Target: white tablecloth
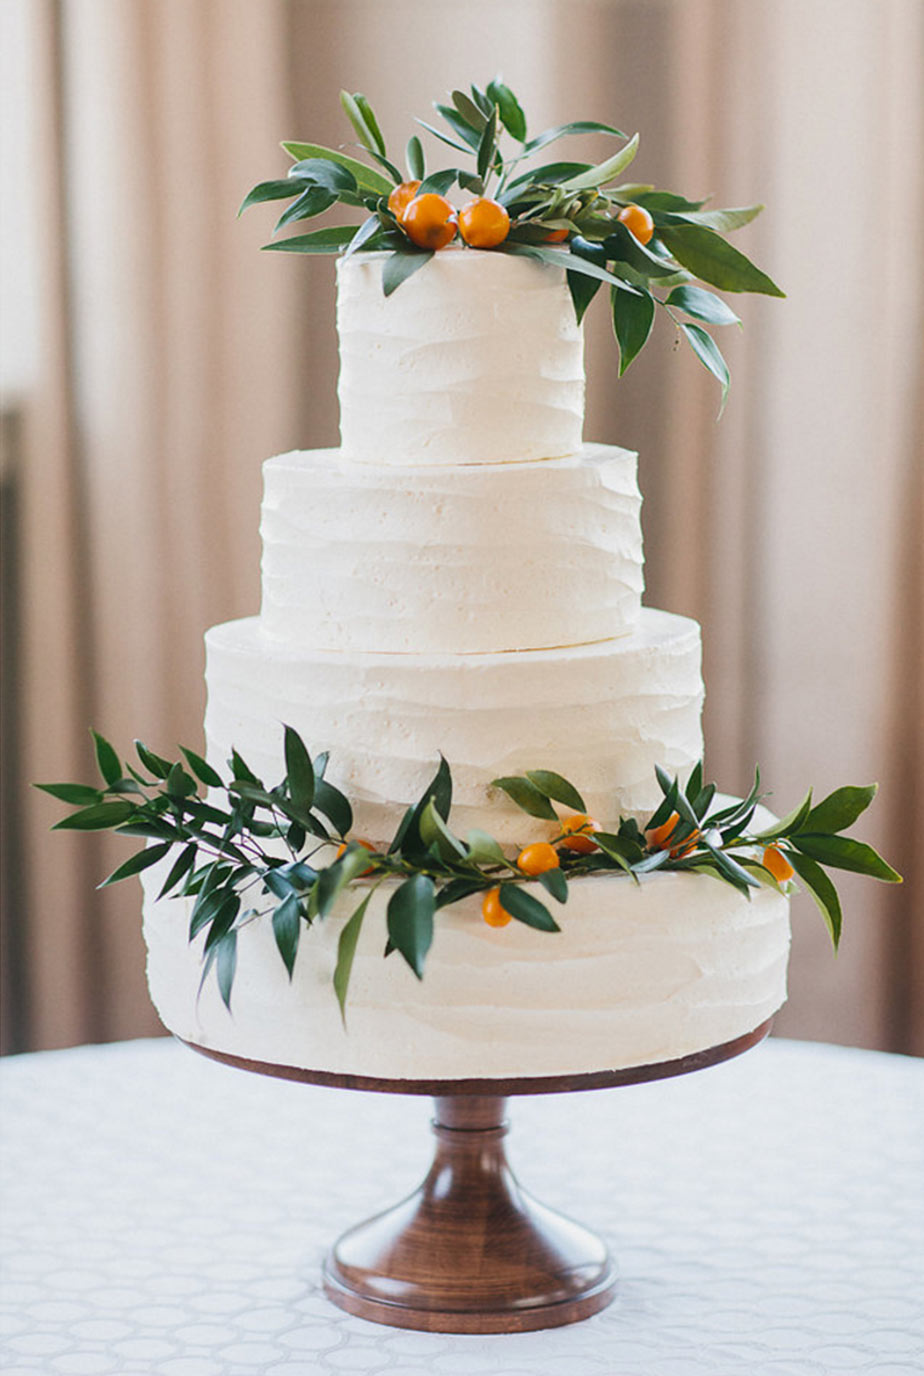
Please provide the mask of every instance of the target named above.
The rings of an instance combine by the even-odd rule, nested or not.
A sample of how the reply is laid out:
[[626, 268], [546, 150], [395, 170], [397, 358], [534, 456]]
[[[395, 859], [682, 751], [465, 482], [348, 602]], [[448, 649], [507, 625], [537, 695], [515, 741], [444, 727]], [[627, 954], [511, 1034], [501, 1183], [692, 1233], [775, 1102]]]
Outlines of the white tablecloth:
[[430, 1160], [429, 1100], [348, 1092], [275, 1081], [224, 1067], [164, 1039], [11, 1058], [1, 1065], [3, 1158], [1, 1371], [21, 1375], [293, 1376], [361, 1372], [369, 1376], [795, 1376], [921, 1376], [924, 1366], [924, 1062], [831, 1047], [772, 1041], [735, 1061], [681, 1079], [593, 1093], [511, 1100], [510, 1157], [522, 1183], [542, 1199], [600, 1230], [617, 1257], [621, 1283], [612, 1307], [581, 1325], [529, 1334], [481, 1337], [415, 1333], [373, 1325], [331, 1307], [320, 1290], [319, 1267], [326, 1247], [344, 1228], [416, 1187]]

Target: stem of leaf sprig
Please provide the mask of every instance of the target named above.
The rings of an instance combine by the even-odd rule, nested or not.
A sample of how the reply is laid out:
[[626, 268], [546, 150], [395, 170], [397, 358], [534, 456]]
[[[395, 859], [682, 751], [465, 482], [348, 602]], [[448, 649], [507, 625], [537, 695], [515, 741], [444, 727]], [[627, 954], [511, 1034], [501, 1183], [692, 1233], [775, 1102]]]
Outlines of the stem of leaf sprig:
[[[728, 392], [730, 371], [708, 326], [741, 322], [715, 293], [694, 285], [698, 281], [725, 291], [785, 295], [774, 282], [722, 236], [752, 221], [763, 206], [708, 210], [705, 204], [643, 183], [612, 185], [636, 156], [638, 135], [630, 139], [614, 126], [595, 121], [570, 121], [528, 139], [526, 117], [513, 91], [498, 77], [484, 88], [452, 91], [449, 104], [433, 103], [445, 129], [419, 119], [418, 124], [444, 146], [475, 160], [474, 173], [454, 166], [426, 174], [423, 146], [416, 135], [407, 143], [406, 160], [411, 178], [422, 183], [420, 190], [446, 194], [453, 184], [480, 197], [491, 189], [512, 217], [509, 237], [487, 252], [521, 254], [565, 269], [579, 323], [601, 284], [610, 284], [612, 326], [620, 351], [620, 377], [647, 344], [657, 306], [664, 308], [702, 366], [720, 382], [722, 414]], [[358, 153], [374, 162], [374, 167], [340, 149], [290, 141], [282, 145], [294, 160], [288, 177], [259, 184], [246, 196], [240, 211], [259, 202], [295, 198], [273, 230], [323, 214], [338, 203], [368, 211], [363, 224], [334, 225], [264, 245], [267, 250], [315, 254], [390, 251], [382, 282], [389, 295], [431, 256], [410, 241], [388, 206], [388, 196], [402, 180], [368, 100], [360, 93], [341, 92], [341, 103], [358, 139]], [[561, 138], [588, 134], [627, 139], [622, 149], [600, 163], [543, 163], [522, 173], [519, 168]], [[653, 219], [655, 236], [646, 247], [618, 222], [617, 212], [628, 205], [641, 206]], [[570, 237], [550, 250], [547, 234], [565, 229]], [[506, 157], [499, 147], [502, 135], [518, 146]], [[664, 300], [652, 289], [659, 284], [671, 290]]]
[[[643, 828], [632, 818], [622, 818], [614, 832], [592, 831], [592, 853], [567, 850], [570, 833], [554, 804], [584, 814], [584, 801], [575, 786], [554, 771], [538, 770], [493, 781], [526, 816], [559, 824], [560, 866], [533, 879], [522, 873], [491, 834], [475, 830], [463, 841], [451, 831], [452, 774], [444, 758], [419, 800], [406, 811], [389, 846], [380, 850], [350, 838], [354, 818], [349, 800], [326, 779], [327, 753], [312, 758], [296, 730], [284, 727], [285, 776], [268, 789], [235, 750], [231, 753], [228, 782], [197, 753], [182, 747], [183, 760], [171, 762], [136, 741], [136, 754], [147, 776], [122, 760], [107, 739], [93, 732], [102, 787], [69, 783], [36, 785], [75, 810], [54, 829], [112, 830], [150, 843], [110, 874], [103, 886], [125, 879], [175, 855], [157, 897], [191, 897], [190, 941], [203, 933], [203, 983], [214, 966], [220, 994], [229, 1007], [237, 960], [237, 933], [255, 920], [270, 918], [279, 953], [291, 979], [302, 931], [329, 915], [338, 899], [352, 888], [362, 897], [340, 934], [333, 985], [343, 1013], [356, 947], [371, 896], [386, 879], [396, 883], [388, 901], [386, 956], [396, 949], [420, 979], [440, 909], [499, 885], [504, 908], [519, 921], [543, 931], [560, 930], [545, 902], [523, 886], [540, 885], [559, 905], [567, 900], [569, 882], [590, 874], [624, 874], [636, 881], [654, 869], [701, 872], [727, 882], [746, 895], [761, 884], [786, 889], [767, 866], [768, 846], [781, 854], [818, 904], [836, 949], [842, 921], [839, 899], [825, 868], [850, 870], [892, 883], [901, 878], [871, 846], [842, 835], [872, 802], [877, 786], [840, 788], [813, 806], [811, 790], [792, 813], [760, 832], [748, 830], [761, 797], [759, 773], [747, 797], [714, 810], [715, 784], [705, 784], [700, 763], [685, 782], [656, 769], [663, 800]], [[338, 850], [324, 865], [313, 862], [333, 844]], [[242, 897], [257, 889], [257, 902], [242, 911]]]

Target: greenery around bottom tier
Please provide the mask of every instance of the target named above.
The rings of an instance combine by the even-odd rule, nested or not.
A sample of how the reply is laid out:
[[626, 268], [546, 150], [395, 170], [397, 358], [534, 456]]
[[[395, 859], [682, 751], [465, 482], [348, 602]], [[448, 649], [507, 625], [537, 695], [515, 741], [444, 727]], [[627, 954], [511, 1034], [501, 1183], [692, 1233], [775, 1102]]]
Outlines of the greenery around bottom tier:
[[230, 1010], [241, 928], [254, 921], [270, 921], [280, 957], [292, 977], [302, 932], [329, 915], [337, 898], [352, 890], [358, 903], [340, 933], [333, 984], [344, 1013], [353, 958], [371, 897], [385, 880], [397, 881], [387, 904], [385, 957], [397, 952], [421, 979], [440, 910], [480, 893], [485, 920], [498, 927], [512, 919], [549, 934], [561, 930], [554, 914], [567, 902], [570, 884], [607, 872], [634, 884], [654, 871], [698, 873], [726, 882], [746, 896], [763, 885], [788, 894], [797, 882], [812, 895], [837, 949], [842, 929], [841, 905], [828, 869], [852, 871], [888, 882], [901, 882], [898, 874], [870, 845], [843, 834], [870, 805], [878, 785], [841, 787], [814, 804], [811, 789], [792, 812], [763, 830], [749, 831], [762, 797], [759, 770], [747, 797], [713, 809], [718, 787], [705, 781], [701, 762], [684, 783], [656, 767], [662, 800], [643, 827], [631, 816], [606, 832], [589, 816], [578, 788], [554, 771], [535, 770], [493, 782], [526, 816], [557, 825], [557, 834], [508, 853], [488, 831], [470, 830], [464, 840], [451, 830], [452, 773], [444, 757], [419, 800], [407, 808], [390, 843], [379, 845], [353, 836], [353, 810], [347, 797], [326, 778], [328, 753], [312, 757], [297, 730], [284, 727], [285, 774], [280, 782], [268, 787], [232, 749], [227, 780], [196, 752], [181, 746], [182, 760], [171, 761], [135, 741], [140, 770], [122, 759], [105, 737], [93, 732], [102, 786], [68, 783], [36, 785], [74, 809], [54, 829], [109, 831], [143, 840], [145, 845], [104, 880], [102, 888], [173, 858], [157, 897], [191, 897], [190, 942], [204, 932], [202, 981], [214, 971], [222, 998]]

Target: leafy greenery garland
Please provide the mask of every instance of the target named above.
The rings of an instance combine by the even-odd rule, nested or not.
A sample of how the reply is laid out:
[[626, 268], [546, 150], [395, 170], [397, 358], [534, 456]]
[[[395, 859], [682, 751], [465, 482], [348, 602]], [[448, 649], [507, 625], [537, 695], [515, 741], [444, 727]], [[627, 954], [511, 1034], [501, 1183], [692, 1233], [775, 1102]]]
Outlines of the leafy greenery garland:
[[[871, 846], [842, 834], [870, 805], [878, 786], [840, 788], [813, 805], [811, 789], [793, 812], [764, 831], [748, 831], [761, 796], [759, 770], [747, 797], [711, 812], [717, 785], [704, 783], [702, 764], [696, 764], [685, 786], [657, 768], [663, 800], [642, 829], [633, 818], [623, 818], [614, 832], [594, 831], [592, 851], [567, 850], [568, 835], [553, 803], [586, 814], [581, 793], [557, 772], [541, 770], [493, 781], [526, 815], [561, 825], [559, 866], [530, 879], [489, 833], [472, 829], [464, 842], [451, 831], [452, 775], [445, 758], [417, 803], [408, 807], [389, 846], [380, 850], [350, 838], [354, 818], [348, 798], [326, 779], [327, 752], [312, 759], [298, 731], [284, 727], [285, 778], [267, 788], [233, 749], [228, 783], [196, 752], [181, 746], [184, 761], [169, 761], [136, 740], [135, 749], [145, 774], [121, 760], [109, 741], [93, 732], [103, 788], [71, 783], [36, 785], [76, 809], [54, 829], [105, 830], [150, 842], [116, 869], [100, 887], [128, 878], [176, 853], [158, 896], [193, 897], [189, 941], [205, 931], [202, 983], [214, 966], [221, 995], [228, 1008], [237, 964], [237, 934], [247, 922], [269, 917], [281, 957], [291, 980], [302, 931], [329, 914], [343, 890], [359, 887], [362, 898], [341, 931], [333, 984], [343, 1014], [359, 934], [372, 896], [383, 880], [397, 881], [387, 904], [387, 955], [397, 950], [420, 979], [439, 910], [472, 895], [497, 888], [501, 907], [514, 919], [544, 932], [561, 930], [535, 885], [559, 904], [567, 902], [569, 883], [589, 874], [622, 874], [632, 881], [655, 870], [708, 873], [746, 894], [763, 884], [786, 891], [759, 857], [771, 845], [785, 857], [820, 909], [836, 950], [843, 922], [838, 895], [823, 866], [861, 873], [891, 883], [901, 878]], [[338, 847], [336, 858], [318, 861], [333, 843]], [[215, 800], [223, 790], [227, 807]], [[213, 791], [200, 797], [200, 784]]]
[[[405, 152], [408, 178], [420, 182], [417, 196], [431, 192], [445, 196], [454, 184], [478, 197], [488, 194], [508, 211], [512, 227], [502, 243], [484, 251], [532, 258], [564, 269], [579, 323], [601, 285], [609, 285], [612, 325], [620, 352], [620, 377], [648, 341], [657, 307], [662, 307], [704, 366], [720, 381], [724, 407], [730, 373], [718, 345], [704, 325], [740, 324], [739, 318], [720, 297], [693, 282], [699, 280], [726, 291], [784, 296], [779, 286], [721, 236], [753, 220], [763, 206], [705, 210], [705, 204], [642, 182], [612, 185], [636, 157], [639, 140], [637, 133], [613, 156], [598, 164], [560, 160], [520, 170], [522, 164], [562, 137], [592, 133], [628, 139], [618, 128], [597, 121], [581, 120], [559, 125], [528, 139], [525, 115], [513, 91], [498, 78], [483, 89], [453, 90], [450, 104], [433, 103], [446, 128], [416, 120], [426, 131], [458, 153], [475, 158], [474, 171], [453, 166], [428, 173], [421, 139], [412, 135]], [[341, 92], [341, 102], [364, 152], [377, 167], [341, 151], [310, 143], [286, 141], [282, 146], [294, 160], [287, 177], [260, 183], [245, 197], [239, 212], [257, 203], [290, 199], [274, 230], [318, 216], [338, 204], [371, 212], [361, 224], [336, 224], [265, 245], [268, 250], [316, 254], [392, 251], [383, 269], [383, 288], [387, 296], [434, 255], [411, 241], [387, 203], [390, 195], [406, 178], [390, 157], [373, 110], [363, 94]], [[628, 205], [640, 206], [652, 216], [655, 233], [644, 245], [615, 217]], [[514, 150], [505, 156], [500, 145], [504, 133], [514, 141]], [[554, 247], [548, 240], [555, 231], [568, 237]]]

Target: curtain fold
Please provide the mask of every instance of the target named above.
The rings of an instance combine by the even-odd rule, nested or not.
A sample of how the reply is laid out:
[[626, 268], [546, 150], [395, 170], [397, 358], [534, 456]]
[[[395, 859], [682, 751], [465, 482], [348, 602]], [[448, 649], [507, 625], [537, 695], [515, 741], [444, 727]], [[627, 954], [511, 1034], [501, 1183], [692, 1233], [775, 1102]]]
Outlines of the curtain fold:
[[[21, 645], [16, 678], [23, 780], [90, 777], [92, 724], [125, 751], [136, 733], [164, 754], [202, 739], [202, 633], [209, 624], [258, 610], [260, 461], [277, 451], [337, 443], [333, 266], [330, 261], [259, 254], [272, 222], [265, 209], [234, 217], [248, 187], [287, 168], [281, 137], [348, 142], [338, 89], [365, 90], [398, 149], [439, 91], [501, 71], [526, 105], [534, 129], [572, 117], [597, 117], [643, 133], [637, 175], [730, 205], [766, 199], [768, 208], [739, 241], [787, 289], [787, 300], [741, 299], [745, 328], [722, 336], [734, 379], [727, 412], [717, 425], [718, 388], [659, 320], [656, 341], [620, 382], [602, 293], [588, 315], [588, 436], [640, 449], [649, 603], [696, 616], [704, 626], [708, 770], [727, 787], [746, 788], [757, 759], [783, 808], [800, 788], [880, 779], [884, 790], [863, 830], [909, 878], [897, 891], [845, 878], [846, 938], [836, 963], [809, 899], [795, 902], [791, 1001], [777, 1023], [783, 1032], [924, 1052], [922, 870], [915, 838], [924, 830], [922, 660], [920, 320], [924, 103], [919, 65], [924, 14], [915, 0], [771, 0], [514, 0], [439, 8], [422, 0], [35, 0], [43, 371], [24, 420]], [[15, 915], [29, 959], [3, 978], [25, 982], [27, 1011], [7, 1050], [149, 1033], [158, 1027], [146, 995], [137, 887], [93, 888], [126, 852], [113, 839], [47, 835], [61, 807], [30, 789], [23, 800], [21, 883]]]

